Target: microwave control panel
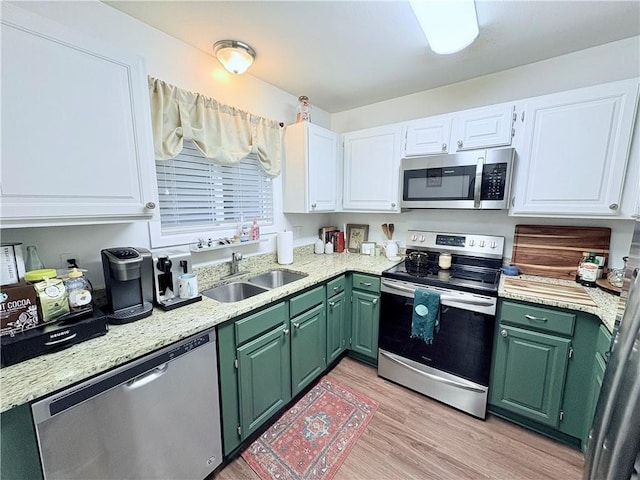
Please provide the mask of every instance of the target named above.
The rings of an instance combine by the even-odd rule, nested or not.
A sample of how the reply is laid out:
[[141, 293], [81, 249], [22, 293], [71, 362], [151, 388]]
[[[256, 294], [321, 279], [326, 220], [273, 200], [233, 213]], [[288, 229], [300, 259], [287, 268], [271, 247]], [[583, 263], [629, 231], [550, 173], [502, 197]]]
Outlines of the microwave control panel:
[[503, 200], [505, 195], [505, 190], [507, 170], [507, 163], [499, 163], [497, 164], [485, 164], [483, 170], [481, 192], [481, 200]]

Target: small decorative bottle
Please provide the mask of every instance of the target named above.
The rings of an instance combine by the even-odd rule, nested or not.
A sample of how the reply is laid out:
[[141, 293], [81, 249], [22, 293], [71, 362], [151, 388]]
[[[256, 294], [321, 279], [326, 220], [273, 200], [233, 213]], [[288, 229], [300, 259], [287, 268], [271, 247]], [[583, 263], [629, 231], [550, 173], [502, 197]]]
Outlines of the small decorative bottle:
[[300, 96], [298, 99], [297, 114], [296, 123], [305, 121], [310, 122], [311, 120], [311, 107], [309, 103], [309, 100], [307, 96]]
[[40, 259], [37, 250], [35, 246], [27, 246], [27, 255], [25, 263], [25, 270], [28, 271], [40, 270], [45, 268], [44, 265]]

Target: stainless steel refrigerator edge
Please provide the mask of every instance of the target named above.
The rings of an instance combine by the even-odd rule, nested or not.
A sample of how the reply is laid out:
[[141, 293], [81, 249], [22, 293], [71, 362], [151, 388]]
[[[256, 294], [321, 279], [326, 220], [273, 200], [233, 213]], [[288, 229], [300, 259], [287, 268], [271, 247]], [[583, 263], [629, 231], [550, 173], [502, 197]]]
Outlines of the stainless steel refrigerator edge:
[[636, 221], [635, 227], [625, 275], [625, 287], [621, 296], [621, 302], [626, 302], [624, 313], [612, 341], [611, 351], [590, 433], [583, 477], [586, 480], [618, 479], [640, 479], [640, 282], [638, 273], [640, 268], [640, 221]]

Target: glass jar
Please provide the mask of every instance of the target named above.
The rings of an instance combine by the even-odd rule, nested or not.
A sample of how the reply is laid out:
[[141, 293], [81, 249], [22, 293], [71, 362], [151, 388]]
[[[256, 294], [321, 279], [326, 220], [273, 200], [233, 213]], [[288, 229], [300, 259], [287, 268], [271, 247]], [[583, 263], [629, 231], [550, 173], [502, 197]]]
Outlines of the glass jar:
[[39, 257], [37, 250], [35, 246], [27, 246], [27, 254], [25, 264], [25, 270], [28, 271], [40, 270], [45, 268], [43, 263]]
[[309, 100], [307, 96], [299, 96], [298, 101], [296, 123], [307, 121], [307, 122], [311, 122], [311, 107], [309, 103]]

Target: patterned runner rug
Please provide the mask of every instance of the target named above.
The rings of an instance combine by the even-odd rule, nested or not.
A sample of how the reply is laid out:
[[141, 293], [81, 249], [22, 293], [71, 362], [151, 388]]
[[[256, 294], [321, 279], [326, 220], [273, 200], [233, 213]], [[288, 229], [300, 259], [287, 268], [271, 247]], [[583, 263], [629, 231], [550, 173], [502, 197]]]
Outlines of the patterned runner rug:
[[280, 480], [317, 479], [327, 480], [334, 476], [365, 429], [377, 409], [378, 405], [375, 401], [333, 380], [329, 380], [325, 377], [242, 453], [242, 456], [256, 473], [264, 480], [276, 479]]

